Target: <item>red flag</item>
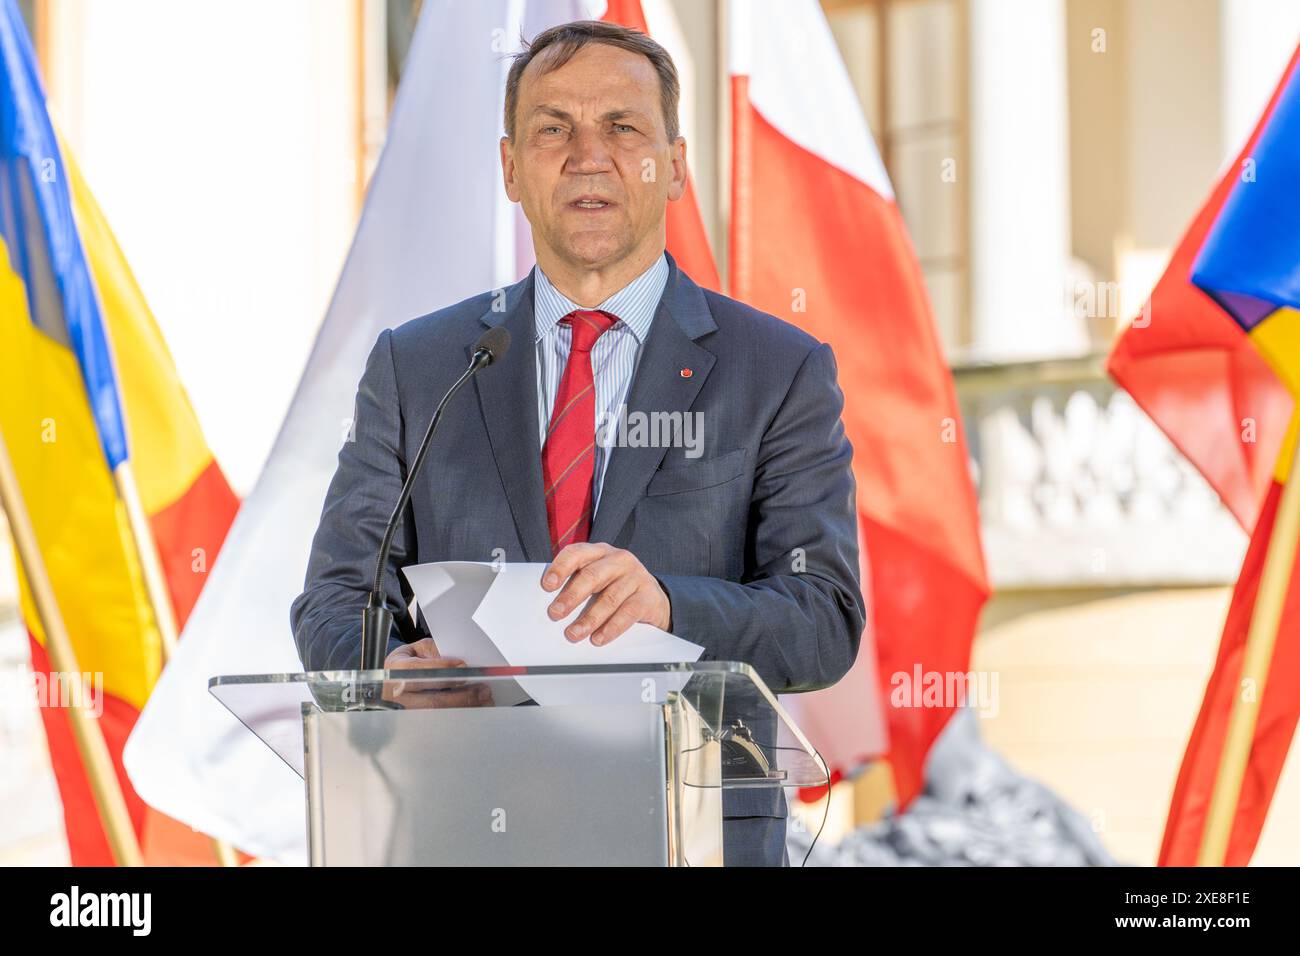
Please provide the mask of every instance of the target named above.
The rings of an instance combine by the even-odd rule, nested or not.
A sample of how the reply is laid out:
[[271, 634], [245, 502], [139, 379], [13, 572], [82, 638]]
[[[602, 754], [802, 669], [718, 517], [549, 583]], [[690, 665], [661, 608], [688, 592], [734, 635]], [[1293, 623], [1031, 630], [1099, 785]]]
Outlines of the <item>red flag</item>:
[[[854, 673], [818, 696], [820, 706], [840, 706], [847, 698], [875, 702], [915, 674], [966, 673], [979, 611], [989, 592], [979, 534], [977, 507], [952, 379], [940, 348], [921, 271], [889, 183], [824, 17], [816, 4], [765, 1], [729, 4], [733, 118], [731, 254], [732, 294], [762, 310], [781, 316], [833, 346], [845, 399], [844, 421], [853, 445], [867, 588], [877, 651], [879, 690]], [[928, 750], [959, 702], [920, 707], [910, 692], [886, 707], [890, 756], [900, 807], [920, 793]], [[858, 720], [840, 725], [836, 750], [860, 760], [880, 752], [869, 722]]]
[[[1252, 693], [1240, 684], [1245, 645], [1265, 557], [1280, 497], [1281, 483], [1272, 482], [1233, 595], [1215, 666], [1186, 750], [1171, 803], [1158, 862], [1161, 866], [1189, 866], [1196, 865], [1214, 781], [1221, 759], [1230, 710], [1237, 692]], [[1293, 573], [1257, 720], [1253, 742], [1224, 863], [1241, 867], [1248, 863], [1257, 845], [1300, 715], [1295, 687], [1300, 686], [1300, 595], [1299, 577]]]

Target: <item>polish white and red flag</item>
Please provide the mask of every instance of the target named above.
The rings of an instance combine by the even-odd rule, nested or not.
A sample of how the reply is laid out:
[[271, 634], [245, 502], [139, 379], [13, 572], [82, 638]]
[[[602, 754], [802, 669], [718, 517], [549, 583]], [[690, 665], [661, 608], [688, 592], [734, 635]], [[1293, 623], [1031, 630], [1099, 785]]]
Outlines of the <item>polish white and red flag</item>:
[[[734, 297], [795, 324], [833, 347], [845, 400], [844, 420], [855, 454], [864, 589], [869, 609], [868, 632], [856, 665], [846, 678], [828, 690], [785, 700], [832, 767], [845, 771], [887, 751], [900, 807], [906, 807], [923, 787], [925, 757], [958, 703], [918, 701], [898, 688], [917, 680], [967, 671], [978, 615], [989, 589], [980, 539], [976, 501], [952, 378], [941, 350], [921, 270], [887, 175], [823, 12], [816, 0], [729, 0], [727, 33], [732, 115], [729, 292]], [[882, 702], [888, 741], [879, 728]]]

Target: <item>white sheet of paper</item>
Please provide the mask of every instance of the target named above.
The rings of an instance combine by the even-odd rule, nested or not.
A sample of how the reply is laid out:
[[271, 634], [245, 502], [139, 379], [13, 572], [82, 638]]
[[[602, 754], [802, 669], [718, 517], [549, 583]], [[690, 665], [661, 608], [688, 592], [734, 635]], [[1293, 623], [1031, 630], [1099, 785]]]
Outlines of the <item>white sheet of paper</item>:
[[635, 623], [616, 640], [604, 646], [596, 646], [588, 639], [571, 643], [563, 631], [583, 610], [579, 607], [560, 621], [551, 620], [546, 611], [558, 592], [543, 591], [540, 582], [546, 563], [519, 563], [501, 565], [493, 584], [473, 618], [513, 666], [563, 666], [567, 665], [676, 663], [697, 661], [704, 648], [647, 624]]
[[507, 666], [508, 662], [494, 643], [474, 619], [474, 614], [494, 582], [496, 575], [491, 564], [479, 562], [435, 562], [405, 567], [401, 570], [414, 592], [441, 656], [463, 659], [471, 667]]
[[[544, 592], [540, 584], [546, 563], [521, 563], [501, 565], [496, 580], [473, 617], [511, 663], [518, 666], [574, 666], [600, 664], [630, 665], [695, 662], [704, 648], [647, 624], [636, 623], [614, 641], [601, 647], [587, 640], [570, 642], [563, 631], [582, 611], [580, 607], [558, 622], [551, 619], [546, 611], [558, 592]], [[667, 692], [680, 690], [690, 675], [663, 674], [566, 678], [550, 676], [519, 679], [520, 684], [540, 705], [645, 703], [665, 700]]]
[[[459, 658], [471, 667], [488, 667], [507, 666], [508, 662], [490, 638], [472, 618], [496, 577], [492, 564], [480, 562], [438, 562], [412, 566], [402, 569], [415, 594], [439, 653], [445, 657]], [[488, 682], [496, 706], [510, 706], [527, 700], [529, 695], [517, 682], [498, 679]]]
[[[546, 563], [492, 564], [469, 562], [439, 562], [403, 568], [442, 655], [462, 658], [471, 666], [575, 666], [595, 664], [629, 665], [695, 662], [704, 648], [649, 625], [636, 623], [611, 644], [596, 647], [588, 640], [570, 642], [563, 631], [582, 610], [576, 609], [562, 621], [553, 621], [546, 612], [556, 593], [542, 590], [540, 583]], [[539, 704], [632, 702], [663, 699], [669, 691], [681, 689], [689, 675], [657, 674], [647, 687], [643, 677], [613, 677], [595, 684], [590, 678], [566, 679], [547, 677], [519, 681]]]

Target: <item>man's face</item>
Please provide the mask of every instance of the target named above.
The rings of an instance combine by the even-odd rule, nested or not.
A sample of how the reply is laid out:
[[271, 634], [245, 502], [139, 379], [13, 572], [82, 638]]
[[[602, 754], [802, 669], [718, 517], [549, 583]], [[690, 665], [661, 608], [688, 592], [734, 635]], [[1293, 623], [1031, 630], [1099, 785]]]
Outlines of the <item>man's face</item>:
[[658, 74], [645, 56], [604, 44], [590, 44], [560, 68], [542, 74], [536, 59], [526, 68], [519, 84], [514, 143], [500, 141], [506, 191], [511, 200], [520, 202], [531, 225], [539, 256], [550, 253], [575, 268], [599, 268], [651, 249], [662, 248], [666, 201], [680, 198], [686, 185], [685, 140], [668, 141], [661, 106]]

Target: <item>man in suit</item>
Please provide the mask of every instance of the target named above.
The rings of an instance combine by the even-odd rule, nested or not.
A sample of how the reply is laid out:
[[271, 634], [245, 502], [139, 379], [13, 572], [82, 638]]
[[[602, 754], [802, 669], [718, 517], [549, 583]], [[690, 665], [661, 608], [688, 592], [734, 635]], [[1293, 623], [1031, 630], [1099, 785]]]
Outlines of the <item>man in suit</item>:
[[[473, 345], [490, 325], [504, 325], [514, 343], [504, 360], [474, 379], [474, 390], [449, 405], [429, 453], [437, 466], [423, 470], [394, 540], [386, 580], [388, 604], [397, 617], [385, 664], [391, 668], [464, 666], [439, 655], [433, 639], [406, 611], [412, 597], [396, 571], [407, 564], [454, 559], [550, 562], [541, 586], [555, 595], [550, 614], [558, 620], [586, 607], [566, 628], [567, 639], [608, 645], [636, 621], [654, 625], [705, 647], [704, 659], [748, 662], [776, 693], [833, 685], [853, 664], [864, 625], [851, 449], [840, 419], [842, 400], [831, 349], [790, 325], [695, 284], [666, 252], [665, 205], [682, 197], [687, 181], [685, 141], [678, 133], [678, 79], [667, 51], [639, 32], [601, 22], [560, 25], [539, 35], [513, 63], [507, 84], [501, 160], [506, 190], [531, 223], [537, 267], [506, 290], [489, 291], [380, 334], [359, 385], [354, 438], [344, 444], [313, 544], [304, 590], [291, 609], [295, 638], [307, 669], [353, 668], [358, 664], [361, 614], [383, 528], [438, 399], [465, 368]], [[785, 806], [779, 790], [724, 792], [724, 852], [727, 865], [784, 863]], [[671, 445], [625, 440], [638, 421], [681, 422]]]

